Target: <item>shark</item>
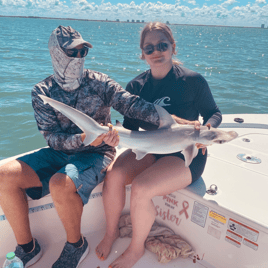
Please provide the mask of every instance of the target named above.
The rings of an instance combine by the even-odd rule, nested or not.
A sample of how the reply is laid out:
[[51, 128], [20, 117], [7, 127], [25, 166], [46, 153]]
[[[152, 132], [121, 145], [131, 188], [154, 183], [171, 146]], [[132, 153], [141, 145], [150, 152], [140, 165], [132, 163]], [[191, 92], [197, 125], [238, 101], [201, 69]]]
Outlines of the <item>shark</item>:
[[[193, 159], [199, 153], [195, 143], [200, 143], [209, 146], [215, 144], [223, 144], [231, 141], [238, 137], [238, 134], [234, 131], [226, 131], [211, 127], [205, 126], [200, 126], [200, 130], [196, 130], [193, 125], [184, 125], [178, 124], [168, 112], [161, 106], [154, 104], [155, 108], [159, 114], [160, 122], [158, 129], [149, 131], [132, 131], [125, 128], [118, 121], [114, 128], [118, 131], [119, 139], [118, 148], [130, 148], [136, 155], [136, 159], [139, 160], [143, 158], [146, 154], [168, 154], [181, 151], [185, 159], [185, 166], [188, 167], [191, 163]], [[48, 104], [60, 112], [67, 117], [81, 129], [85, 133], [86, 137], [83, 143], [85, 146], [90, 145], [100, 134], [109, 132], [109, 127], [100, 125], [92, 118], [78, 110], [60, 102], [40, 94], [39, 97], [43, 100], [44, 104]]]

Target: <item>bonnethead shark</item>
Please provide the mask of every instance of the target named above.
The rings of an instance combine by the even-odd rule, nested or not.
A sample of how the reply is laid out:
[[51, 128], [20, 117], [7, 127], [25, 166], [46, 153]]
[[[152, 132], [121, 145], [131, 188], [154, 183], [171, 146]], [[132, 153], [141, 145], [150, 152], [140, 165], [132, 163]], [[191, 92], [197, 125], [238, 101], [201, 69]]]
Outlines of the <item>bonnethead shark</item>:
[[[234, 131], [230, 131], [228, 132], [211, 127], [204, 126], [200, 126], [200, 130], [196, 130], [193, 125], [182, 125], [177, 123], [173, 118], [165, 109], [158, 105], [154, 105], [159, 115], [160, 120], [160, 124], [157, 130], [145, 131], [132, 131], [125, 128], [118, 122], [115, 128], [118, 132], [120, 138], [119, 141], [118, 148], [130, 148], [136, 155], [136, 159], [139, 160], [143, 158], [146, 154], [168, 154], [181, 151], [185, 159], [185, 166], [188, 167], [191, 163], [193, 159], [197, 154], [198, 150], [195, 144], [200, 143], [208, 146], [214, 144], [222, 144], [230, 141], [236, 138], [239, 135]], [[109, 126], [102, 126], [89, 116], [69, 106], [43, 95], [38, 95], [45, 103], [47, 103], [67, 117], [77, 125], [86, 135], [84, 142], [85, 147], [90, 144], [100, 135], [109, 131]]]

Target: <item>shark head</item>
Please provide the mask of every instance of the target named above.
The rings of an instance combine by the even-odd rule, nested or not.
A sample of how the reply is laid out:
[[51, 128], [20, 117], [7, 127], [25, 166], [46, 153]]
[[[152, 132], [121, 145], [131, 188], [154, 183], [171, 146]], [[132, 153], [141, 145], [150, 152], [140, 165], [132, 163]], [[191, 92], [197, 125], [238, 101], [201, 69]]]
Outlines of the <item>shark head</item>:
[[221, 144], [232, 141], [234, 139], [238, 137], [238, 136], [237, 132], [233, 131], [224, 131], [219, 129], [211, 128], [203, 131], [200, 131], [200, 139], [201, 139], [203, 144], [208, 145], [217, 144]]

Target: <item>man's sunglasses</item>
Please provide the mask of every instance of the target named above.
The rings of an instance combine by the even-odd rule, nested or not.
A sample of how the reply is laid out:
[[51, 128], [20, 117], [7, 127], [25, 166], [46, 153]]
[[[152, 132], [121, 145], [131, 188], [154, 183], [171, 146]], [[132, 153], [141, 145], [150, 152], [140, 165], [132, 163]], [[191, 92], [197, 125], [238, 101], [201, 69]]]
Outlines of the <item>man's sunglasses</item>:
[[155, 50], [156, 47], [156, 50], [160, 52], [164, 52], [167, 51], [167, 50], [169, 46], [167, 43], [162, 42], [156, 45], [151, 45], [153, 44], [147, 45], [147, 46], [143, 48], [144, 53], [147, 55], [151, 55]]
[[81, 57], [85, 57], [88, 53], [89, 48], [85, 46], [81, 49], [72, 48], [74, 49], [68, 49], [62, 48], [65, 53], [68, 57], [77, 57], [79, 51], [81, 56]]

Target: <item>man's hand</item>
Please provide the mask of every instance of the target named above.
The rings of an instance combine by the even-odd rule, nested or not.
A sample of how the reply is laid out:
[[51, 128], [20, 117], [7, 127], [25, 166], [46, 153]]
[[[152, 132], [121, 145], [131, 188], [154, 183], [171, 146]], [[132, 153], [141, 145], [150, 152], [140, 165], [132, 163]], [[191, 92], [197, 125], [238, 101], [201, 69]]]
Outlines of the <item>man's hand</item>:
[[[109, 128], [109, 132], [108, 133], [104, 133], [97, 137], [90, 145], [95, 147], [100, 145], [103, 141], [110, 146], [116, 147], [119, 143], [119, 140], [118, 131], [114, 129], [112, 124], [108, 123]], [[83, 133], [81, 134], [82, 142], [83, 142], [86, 136], [85, 133]]]
[[104, 137], [105, 137], [106, 133], [104, 133], [102, 134], [95, 139], [90, 145], [95, 147], [100, 145], [103, 141]]
[[105, 134], [105, 137], [103, 139], [104, 142], [110, 146], [115, 147], [119, 144], [119, 138], [118, 131], [115, 129], [113, 129], [113, 125], [109, 123], [108, 124], [109, 128], [109, 132]]

